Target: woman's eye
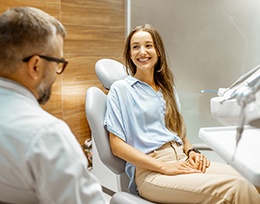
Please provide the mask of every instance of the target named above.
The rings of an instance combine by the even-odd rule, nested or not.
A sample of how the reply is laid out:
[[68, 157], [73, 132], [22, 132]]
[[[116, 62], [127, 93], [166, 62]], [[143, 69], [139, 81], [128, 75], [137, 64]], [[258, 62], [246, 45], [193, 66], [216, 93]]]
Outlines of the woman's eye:
[[146, 47], [148, 48], [152, 48], [154, 46], [151, 44], [147, 44]]
[[135, 49], [138, 49], [138, 46], [136, 45], [131, 48]]

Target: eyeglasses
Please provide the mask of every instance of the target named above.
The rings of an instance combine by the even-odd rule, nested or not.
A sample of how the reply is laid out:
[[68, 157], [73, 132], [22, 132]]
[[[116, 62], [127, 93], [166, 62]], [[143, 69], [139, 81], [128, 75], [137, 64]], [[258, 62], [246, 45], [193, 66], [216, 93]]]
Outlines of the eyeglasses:
[[[65, 69], [68, 63], [68, 61], [66, 61], [66, 60], [62, 58], [62, 59], [55, 58], [42, 55], [37, 55], [38, 56], [41, 58], [45, 59], [45, 60], [53, 62], [57, 62], [58, 64], [56, 72], [57, 74], [61, 74]], [[22, 60], [23, 62], [27, 62], [34, 56], [36, 55], [34, 55], [27, 57]]]

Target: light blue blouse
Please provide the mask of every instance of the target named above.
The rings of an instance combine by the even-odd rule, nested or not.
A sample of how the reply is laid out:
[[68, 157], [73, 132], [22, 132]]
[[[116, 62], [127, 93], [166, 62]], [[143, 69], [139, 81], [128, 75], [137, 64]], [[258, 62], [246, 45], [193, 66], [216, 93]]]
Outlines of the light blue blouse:
[[[104, 123], [106, 129], [120, 138], [128, 144], [132, 146], [146, 154], [157, 149], [167, 142], [171, 141], [175, 141], [182, 144], [182, 141], [177, 134], [173, 133], [166, 128], [164, 119], [165, 115], [166, 104], [161, 91], [156, 92], [147, 84], [131, 76], [127, 76], [125, 79], [116, 81], [111, 87], [107, 99], [107, 108]], [[130, 179], [129, 188], [130, 192], [137, 193], [136, 185], [134, 180], [135, 166], [127, 162], [126, 165], [125, 170]]]

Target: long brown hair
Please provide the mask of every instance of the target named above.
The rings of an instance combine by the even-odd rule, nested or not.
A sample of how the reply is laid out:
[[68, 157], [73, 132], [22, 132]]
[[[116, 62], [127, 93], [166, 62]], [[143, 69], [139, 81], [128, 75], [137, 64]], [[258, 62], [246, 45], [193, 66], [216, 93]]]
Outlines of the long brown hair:
[[157, 30], [152, 26], [148, 24], [138, 26], [133, 29], [128, 36], [126, 40], [123, 57], [124, 57], [124, 62], [126, 66], [127, 72], [133, 75], [136, 73], [137, 69], [135, 65], [131, 59], [130, 46], [130, 42], [133, 34], [140, 31], [144, 31], [150, 33], [153, 40], [154, 46], [158, 56], [158, 61], [154, 68], [154, 80], [157, 86], [159, 86], [162, 91], [164, 98], [166, 102], [166, 107], [165, 122], [166, 126], [169, 130], [178, 134], [182, 138], [186, 136], [186, 130], [184, 122], [182, 117], [178, 109], [174, 93], [174, 88], [173, 88], [175, 84], [173, 75], [167, 63], [166, 54], [163, 42], [161, 37]]

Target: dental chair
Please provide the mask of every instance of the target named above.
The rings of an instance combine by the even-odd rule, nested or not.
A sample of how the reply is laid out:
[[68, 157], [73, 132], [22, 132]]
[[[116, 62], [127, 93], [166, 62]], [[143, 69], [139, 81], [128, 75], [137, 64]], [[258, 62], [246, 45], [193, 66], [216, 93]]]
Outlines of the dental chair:
[[[111, 194], [111, 189], [107, 190], [112, 197], [110, 204], [152, 204], [152, 202], [146, 200], [138, 196], [129, 193], [128, 189], [128, 185], [129, 179], [126, 174], [124, 170], [125, 166], [125, 161], [113, 155], [110, 148], [109, 141], [108, 131], [104, 128], [103, 124], [106, 108], [106, 94], [100, 89], [96, 87], [90, 87], [86, 93], [86, 100], [85, 104], [86, 116], [91, 130], [93, 145], [93, 170], [94, 176], [96, 171], [102, 171], [102, 175], [96, 175], [100, 181], [102, 186], [108, 186], [112, 182], [116, 183], [116, 188], [113, 189]], [[101, 59], [96, 62], [95, 66], [95, 70], [98, 78], [101, 82], [104, 87], [108, 90], [114, 81], [125, 78], [127, 75], [124, 65], [114, 60], [110, 59]], [[201, 150], [212, 150], [204, 144], [192, 145]], [[114, 176], [108, 184], [103, 180], [105, 175], [113, 175]]]

